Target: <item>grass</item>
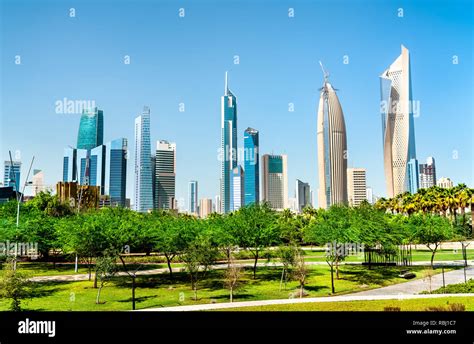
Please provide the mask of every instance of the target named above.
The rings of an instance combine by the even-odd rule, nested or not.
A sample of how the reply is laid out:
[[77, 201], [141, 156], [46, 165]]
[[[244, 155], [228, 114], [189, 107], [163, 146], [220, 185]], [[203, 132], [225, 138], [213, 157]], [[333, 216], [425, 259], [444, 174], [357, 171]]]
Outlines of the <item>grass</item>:
[[385, 300], [363, 301], [351, 301], [333, 302], [292, 304], [244, 307], [224, 309], [219, 311], [276, 311], [280, 312], [285, 311], [384, 311], [384, 307], [399, 307], [401, 311], [425, 311], [427, 307], [445, 307], [449, 304], [459, 303], [466, 306], [466, 311], [474, 311], [474, 297], [442, 297], [434, 299], [420, 299], [398, 300]]
[[[49, 311], [100, 311], [131, 310], [131, 280], [126, 277], [117, 277], [103, 289], [101, 299], [105, 303], [99, 305], [95, 304], [97, 289], [93, 289], [93, 281], [68, 282], [48, 282], [34, 283], [33, 298], [24, 301], [23, 306], [26, 310]], [[197, 302], [193, 298], [187, 273], [175, 272], [172, 281], [167, 274], [143, 276], [137, 277], [137, 309], [172, 306], [199, 304], [215, 302], [228, 302], [229, 298], [228, 292], [224, 287], [224, 270], [215, 270], [208, 272], [207, 278], [199, 285]], [[259, 267], [257, 271], [257, 278], [253, 280], [251, 269], [246, 269], [241, 279], [241, 285], [234, 297], [234, 301], [244, 301], [274, 299], [286, 299], [297, 289], [297, 282], [293, 281], [288, 283], [286, 290], [279, 290], [281, 269], [274, 267]], [[407, 281], [397, 276], [403, 267], [380, 267], [369, 270], [364, 266], [341, 266], [341, 279], [335, 281], [337, 295], [380, 287]], [[330, 274], [328, 266], [308, 266], [309, 273], [305, 289], [311, 297], [326, 296], [330, 295]], [[424, 267], [413, 267], [409, 270], [417, 272], [417, 278], [423, 278]], [[0, 310], [7, 310], [9, 301], [2, 299], [0, 303]]]

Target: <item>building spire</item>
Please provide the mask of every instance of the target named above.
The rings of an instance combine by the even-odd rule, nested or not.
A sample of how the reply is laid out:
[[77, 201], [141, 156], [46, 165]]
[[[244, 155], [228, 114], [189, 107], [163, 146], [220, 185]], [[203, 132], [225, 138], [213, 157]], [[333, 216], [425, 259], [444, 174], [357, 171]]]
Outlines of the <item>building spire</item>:
[[226, 97], [228, 94], [228, 73], [226, 70], [225, 75], [225, 93], [224, 93]]
[[319, 61], [319, 63], [321, 67], [324, 77], [324, 83], [327, 83], [328, 82], [329, 74], [324, 68], [324, 67], [321, 61]]

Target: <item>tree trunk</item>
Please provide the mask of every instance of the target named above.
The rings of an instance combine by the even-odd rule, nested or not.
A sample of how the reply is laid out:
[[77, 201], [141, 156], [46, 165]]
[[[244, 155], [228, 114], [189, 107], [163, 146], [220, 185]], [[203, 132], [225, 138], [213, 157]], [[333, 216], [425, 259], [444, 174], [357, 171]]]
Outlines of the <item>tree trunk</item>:
[[97, 285], [98, 279], [97, 275], [97, 271], [96, 269], [94, 276], [94, 284], [93, 286], [96, 290], [98, 283]]
[[336, 265], [335, 263], [336, 267], [336, 279], [339, 280], [339, 262], [340, 261], [336, 260]]
[[279, 291], [283, 290], [282, 289], [283, 278], [284, 278], [285, 269], [283, 269], [282, 272], [280, 283]]
[[434, 256], [435, 258], [436, 248], [432, 251], [431, 262], [431, 267], [433, 270]]
[[87, 261], [88, 267], [88, 280], [91, 281], [91, 276], [92, 270], [91, 261], [89, 260]]
[[132, 309], [134, 310], [136, 309], [135, 300], [135, 276], [132, 276]]
[[166, 260], [167, 258], [167, 263], [169, 271], [170, 278], [172, 279], [172, 270], [171, 261], [172, 257], [171, 259], [167, 254], [165, 254]]
[[304, 288], [303, 290], [303, 284], [300, 283], [300, 298], [304, 297], [303, 296], [303, 292]]
[[96, 299], [96, 304], [100, 304], [100, 297], [101, 291], [103, 286], [101, 285], [98, 290], [97, 296]]
[[232, 304], [233, 300], [233, 289], [231, 286], [230, 291], [230, 301]]
[[256, 279], [256, 274], [257, 264], [259, 256], [259, 251], [257, 250], [255, 254], [255, 259], [253, 269], [253, 279]]

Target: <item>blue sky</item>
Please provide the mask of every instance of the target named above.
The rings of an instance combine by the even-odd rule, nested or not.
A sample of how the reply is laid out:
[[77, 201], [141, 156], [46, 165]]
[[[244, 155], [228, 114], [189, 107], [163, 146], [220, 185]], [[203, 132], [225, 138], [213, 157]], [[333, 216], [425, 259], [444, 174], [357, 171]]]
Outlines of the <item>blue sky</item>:
[[[288, 155], [289, 193], [292, 198], [296, 178], [310, 183], [313, 190], [317, 188], [316, 108], [323, 79], [318, 60], [323, 61], [342, 104], [348, 135], [349, 166], [367, 168], [368, 183], [377, 195], [385, 195], [381, 133], [379, 76], [400, 53], [400, 45], [404, 44], [411, 52], [413, 98], [421, 103], [421, 114], [415, 121], [417, 155], [420, 162], [433, 155], [436, 159], [438, 177], [444, 176], [474, 186], [473, 169], [473, 14], [471, 1], [348, 1], [45, 1], [1, 0], [1, 114], [0, 159], [7, 160], [9, 150], [21, 152], [24, 179], [31, 156], [35, 155], [34, 168], [45, 170], [46, 184], [54, 185], [62, 176], [63, 147], [76, 144], [79, 114], [56, 114], [55, 102], [64, 98], [75, 100], [93, 100], [104, 111], [105, 141], [121, 137], [128, 137], [130, 152], [127, 197], [133, 196], [133, 120], [147, 104], [151, 109], [152, 141], [166, 139], [177, 143], [177, 197], [187, 199], [188, 180], [198, 180], [200, 197], [213, 197], [218, 194], [220, 165], [216, 155], [220, 140], [220, 100], [224, 87], [224, 72], [228, 69], [230, 89], [237, 96], [239, 145], [243, 145], [243, 131], [249, 126], [260, 130], [261, 153], [284, 153]], [[15, 55], [21, 55], [21, 65], [15, 65]], [[124, 55], [130, 55], [131, 64], [124, 64]], [[185, 8], [185, 17], [179, 17], [179, 8]], [[179, 112], [179, 103], [185, 103], [185, 112]], [[288, 10], [294, 7], [294, 17], [289, 19]], [[288, 112], [289, 103], [294, 103], [294, 112]], [[71, 7], [75, 9], [75, 18], [69, 16]], [[459, 64], [453, 64], [453, 55], [458, 56]], [[344, 55], [348, 55], [349, 63], [344, 65]], [[398, 16], [399, 8], [403, 8], [403, 17]], [[240, 63], [234, 64], [236, 54]]]

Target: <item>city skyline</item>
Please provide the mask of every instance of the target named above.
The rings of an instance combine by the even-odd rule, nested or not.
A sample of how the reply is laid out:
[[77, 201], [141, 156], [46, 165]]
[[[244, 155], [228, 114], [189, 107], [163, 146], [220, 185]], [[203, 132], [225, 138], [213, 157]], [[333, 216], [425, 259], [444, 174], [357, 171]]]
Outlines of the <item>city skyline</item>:
[[[363, 57], [348, 43], [344, 50], [328, 45], [318, 50], [296, 50], [292, 53], [265, 56], [269, 66], [256, 73], [255, 65], [263, 62], [249, 51], [237, 36], [236, 49], [227, 49], [215, 58], [218, 63], [205, 64], [207, 79], [191, 72], [186, 66], [177, 74], [179, 82], [175, 82], [169, 73], [164, 74], [155, 88], [138, 87], [140, 95], [128, 89], [130, 96], [124, 96], [122, 82], [117, 82], [118, 88], [111, 88], [112, 80], [105, 75], [114, 69], [106, 68], [100, 80], [78, 64], [69, 73], [74, 80], [73, 87], [65, 86], [66, 79], [58, 78], [38, 94], [28, 98], [32, 105], [16, 106], [21, 98], [30, 93], [18, 83], [36, 85], [35, 80], [30, 80], [31, 68], [39, 63], [31, 58], [32, 49], [26, 50], [24, 33], [14, 32], [12, 23], [8, 18], [5, 23], [7, 35], [2, 55], [4, 102], [2, 106], [2, 159], [7, 160], [8, 150], [20, 151], [24, 169], [31, 157], [35, 155], [34, 169], [43, 169], [46, 185], [53, 185], [61, 179], [62, 148], [68, 145], [75, 145], [80, 114], [51, 114], [55, 101], [63, 99], [94, 99], [105, 116], [104, 141], [123, 136], [133, 143], [133, 133], [130, 129], [134, 114], [146, 103], [152, 110], [151, 142], [157, 141], [159, 137], [167, 137], [180, 146], [180, 153], [177, 158], [177, 197], [185, 199], [188, 180], [199, 180], [201, 196], [211, 198], [218, 194], [218, 162], [216, 158], [219, 139], [216, 118], [219, 114], [218, 103], [223, 70], [231, 70], [233, 88], [239, 99], [239, 128], [236, 135], [241, 143], [243, 127], [251, 126], [261, 131], [261, 153], [281, 152], [289, 155], [288, 177], [291, 189], [296, 179], [308, 181], [314, 191], [318, 187], [315, 154], [317, 147], [314, 135], [315, 121], [314, 114], [319, 76], [317, 62], [320, 58], [326, 63], [341, 90], [338, 94], [346, 112], [350, 114], [347, 125], [349, 153], [348, 166], [366, 167], [368, 184], [372, 186], [375, 195], [385, 196], [379, 113], [378, 75], [392, 61], [402, 43], [410, 47], [413, 72], [414, 98], [421, 101], [421, 116], [415, 119], [418, 157], [432, 156], [436, 158], [438, 175], [450, 177], [455, 183], [462, 182], [472, 185], [472, 139], [462, 131], [456, 137], [445, 132], [445, 114], [453, 110], [431, 95], [440, 94], [457, 102], [461, 110], [455, 114], [457, 119], [468, 126], [471, 122], [472, 108], [468, 95], [473, 91], [466, 72], [471, 70], [470, 54], [461, 47], [466, 38], [461, 36], [444, 45], [448, 51], [443, 54], [427, 43], [427, 32], [421, 26], [417, 40], [411, 37], [402, 29], [399, 36], [384, 42], [382, 50], [366, 31], [364, 45], [372, 44], [371, 54]], [[146, 52], [138, 46], [130, 52], [132, 63], [128, 66], [123, 65], [122, 59], [127, 53], [125, 47], [111, 77], [124, 67], [130, 70], [117, 73], [126, 80], [133, 80], [146, 59], [148, 66], [155, 66], [144, 57]], [[417, 11], [417, 5], [406, 5], [405, 19], [396, 18], [396, 9], [379, 6], [385, 19], [393, 15], [392, 21], [405, 20], [413, 30], [413, 16], [427, 16], [435, 23], [449, 21], [449, 14], [437, 19]], [[88, 22], [105, 10], [99, 6], [84, 5], [75, 20]], [[296, 15], [291, 25], [305, 25], [303, 12], [306, 8], [312, 13], [319, 11], [320, 7], [306, 5], [296, 2]], [[188, 5], [189, 23], [183, 30], [191, 30], [192, 22], [203, 16], [204, 10]], [[271, 9], [265, 21], [285, 23], [285, 7], [281, 7], [282, 18], [276, 9]], [[55, 132], [54, 138], [28, 113], [40, 115]], [[128, 164], [128, 181], [133, 181], [133, 145], [129, 145]], [[58, 72], [69, 66], [66, 62], [67, 53], [60, 51], [63, 60], [55, 58]], [[309, 72], [303, 75], [298, 67], [293, 65], [295, 51]], [[95, 66], [117, 58], [105, 53], [96, 56]], [[166, 52], [183, 66], [185, 51], [178, 49], [177, 53]], [[22, 54], [22, 66], [15, 66], [13, 62], [15, 54]], [[189, 87], [200, 99], [191, 97], [184, 82], [189, 82]], [[129, 182], [127, 196], [133, 199], [133, 188]], [[241, 64], [234, 65], [234, 55], [240, 55]], [[451, 58], [459, 54], [459, 65], [454, 65]], [[85, 73], [88, 86], [78, 77], [81, 73]], [[349, 65], [342, 64], [345, 53], [350, 59]], [[284, 80], [290, 80], [294, 91], [284, 85]], [[274, 76], [269, 76], [278, 66], [283, 69]], [[15, 12], [15, 7], [7, 2], [6, 9]], [[199, 140], [199, 146], [194, 148], [190, 140]], [[368, 86], [361, 94], [359, 82]], [[170, 29], [182, 25], [170, 21]], [[185, 112], [178, 111], [180, 103], [185, 105]], [[445, 92], [449, 85], [457, 94]], [[451, 23], [451, 27], [465, 25], [462, 20], [457, 24]], [[100, 41], [100, 37], [91, 41], [93, 47]], [[170, 91], [165, 91], [161, 85], [169, 85]], [[453, 7], [456, 15], [460, 14], [455, 3]], [[277, 46], [274, 39], [269, 41], [270, 46]], [[23, 122], [28, 122], [29, 126], [18, 128]], [[40, 47], [34, 47], [35, 51], [44, 54]], [[256, 22], [256, 15], [251, 15], [252, 24]], [[234, 15], [239, 15], [245, 9], [238, 9]], [[293, 103], [295, 111], [291, 112], [289, 103]], [[436, 67], [438, 74], [433, 76], [432, 69]], [[190, 53], [201, 63], [200, 56]], [[60, 15], [60, 9], [56, 7], [55, 15]], [[92, 63], [90, 58], [85, 58], [86, 64]], [[447, 135], [446, 139], [439, 140], [440, 135]], [[156, 68], [160, 66], [160, 60], [156, 60]], [[19, 129], [23, 135], [14, 135]], [[26, 16], [36, 16], [33, 11]], [[91, 83], [91, 76], [98, 84]], [[196, 86], [202, 82], [203, 89]], [[283, 72], [285, 79], [278, 77]], [[310, 33], [317, 36], [311, 28]]]

